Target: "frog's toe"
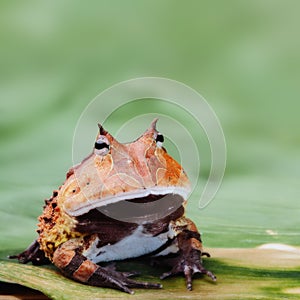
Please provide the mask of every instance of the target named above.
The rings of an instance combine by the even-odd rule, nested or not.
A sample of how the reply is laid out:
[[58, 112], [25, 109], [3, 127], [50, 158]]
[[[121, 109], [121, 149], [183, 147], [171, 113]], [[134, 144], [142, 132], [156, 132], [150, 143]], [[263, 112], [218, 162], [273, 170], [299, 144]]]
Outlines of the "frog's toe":
[[135, 277], [140, 275], [140, 272], [134, 271], [130, 271], [132, 272], [122, 272], [122, 275], [128, 278], [131, 277]]
[[124, 275], [120, 275], [123, 273], [120, 273], [120, 274], [112, 276], [109, 277], [108, 281], [110, 282], [111, 286], [111, 287], [119, 289], [124, 292], [131, 294], [134, 294], [134, 291], [130, 290], [133, 288], [138, 288], [157, 289], [162, 288], [162, 285], [160, 284], [148, 282], [142, 282], [133, 280], [126, 277], [121, 278]]
[[216, 281], [216, 276], [211, 272], [207, 270], [200, 264], [188, 265], [188, 264], [184, 266], [184, 273], [186, 281], [186, 288], [191, 291], [192, 289], [192, 279], [193, 275], [197, 273], [204, 274], [208, 276], [214, 281]]
[[104, 267], [101, 267], [104, 269], [109, 272], [116, 272], [114, 273], [119, 274], [120, 277], [125, 277], [123, 276], [130, 278], [128, 277], [132, 277], [140, 275], [140, 272], [135, 271], [125, 272], [116, 271], [116, 264], [117, 263], [113, 262], [108, 265]]
[[137, 276], [139, 273], [134, 271], [130, 272], [123, 272], [115, 271], [114, 267], [109, 269], [106, 269], [107, 275], [107, 280], [111, 286], [112, 287], [116, 288], [128, 293], [133, 294], [134, 292], [130, 289], [133, 288], [142, 288], [155, 289], [162, 288], [162, 285], [160, 284], [148, 282], [142, 282], [131, 279], [129, 277]]
[[110, 269], [103, 269], [99, 268], [93, 275], [93, 277], [88, 280], [88, 283], [92, 285], [105, 286], [118, 289], [125, 292], [131, 294], [135, 294], [130, 288], [144, 288], [155, 289], [163, 287], [159, 284], [148, 282], [141, 282], [134, 280], [130, 279], [129, 277], [137, 275], [137, 272], [120, 272]]
[[120, 272], [113, 270], [102, 269], [100, 266], [97, 270], [88, 281], [87, 283], [93, 285], [98, 286], [102, 286], [114, 288], [130, 294], [134, 294], [134, 292], [130, 289], [135, 288], [144, 288], [155, 289], [163, 287], [159, 284], [147, 282], [141, 282], [133, 280], [127, 277], [136, 275], [136, 272]]
[[155, 283], [149, 282], [141, 282], [129, 279], [127, 279], [126, 285], [131, 288], [142, 288], [155, 289], [159, 289], [163, 287], [162, 284]]

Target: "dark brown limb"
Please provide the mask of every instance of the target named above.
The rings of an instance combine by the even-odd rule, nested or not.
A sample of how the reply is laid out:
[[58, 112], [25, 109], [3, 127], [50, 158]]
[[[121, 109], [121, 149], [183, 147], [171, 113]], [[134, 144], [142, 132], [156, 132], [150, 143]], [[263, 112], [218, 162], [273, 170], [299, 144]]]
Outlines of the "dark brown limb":
[[46, 258], [44, 253], [41, 249], [40, 251], [40, 246], [37, 240], [35, 240], [26, 250], [21, 253], [17, 255], [13, 255], [9, 256], [9, 259], [18, 259], [19, 262], [25, 264], [29, 262], [32, 262], [32, 264], [37, 265], [49, 264], [50, 262], [48, 258]]
[[65, 276], [77, 281], [90, 285], [102, 287], [108, 287], [121, 290], [122, 291], [131, 294], [135, 293], [130, 288], [161, 288], [163, 285], [154, 283], [136, 281], [129, 278], [129, 277], [137, 274], [133, 272], [129, 273], [125, 272], [124, 273], [115, 271], [114, 267], [107, 267], [105, 268], [97, 265], [89, 260], [78, 251], [72, 247], [72, 241], [69, 241], [62, 245], [54, 252], [53, 261], [56, 266], [60, 269]]
[[184, 226], [180, 227], [179, 226], [175, 227], [178, 233], [175, 239], [177, 243], [179, 250], [178, 256], [169, 260], [169, 262], [172, 262], [172, 269], [168, 272], [164, 273], [160, 278], [163, 279], [180, 273], [184, 274], [186, 281], [186, 286], [188, 290], [192, 290], [192, 281], [193, 275], [197, 273], [204, 274], [208, 276], [214, 281], [216, 281], [216, 277], [213, 273], [209, 271], [204, 268], [201, 256], [206, 256], [211, 257], [208, 253], [202, 251], [202, 244], [200, 236], [197, 229], [195, 225], [191, 220], [187, 219], [183, 219], [184, 223]]

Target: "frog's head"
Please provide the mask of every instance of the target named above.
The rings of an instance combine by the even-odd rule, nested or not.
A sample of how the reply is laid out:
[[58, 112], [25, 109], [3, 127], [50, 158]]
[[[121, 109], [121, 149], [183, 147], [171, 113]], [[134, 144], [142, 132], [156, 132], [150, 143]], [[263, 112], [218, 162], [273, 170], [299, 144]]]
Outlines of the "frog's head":
[[[77, 166], [73, 168], [61, 190], [61, 194], [64, 208], [67, 213], [72, 216], [78, 216], [86, 213], [92, 209], [97, 208], [107, 213], [111, 207], [119, 207], [118, 211], [128, 210], [132, 210], [133, 204], [146, 207], [150, 214], [158, 210], [170, 213], [184, 203], [190, 190], [190, 186], [189, 181], [181, 165], [167, 153], [166, 149], [162, 146], [164, 139], [163, 135], [157, 131], [156, 126], [157, 119], [155, 119], [145, 133], [136, 140], [130, 143], [120, 143], [99, 124], [99, 133], [95, 142], [93, 153], [85, 159]], [[127, 203], [127, 208], [123, 205]]]

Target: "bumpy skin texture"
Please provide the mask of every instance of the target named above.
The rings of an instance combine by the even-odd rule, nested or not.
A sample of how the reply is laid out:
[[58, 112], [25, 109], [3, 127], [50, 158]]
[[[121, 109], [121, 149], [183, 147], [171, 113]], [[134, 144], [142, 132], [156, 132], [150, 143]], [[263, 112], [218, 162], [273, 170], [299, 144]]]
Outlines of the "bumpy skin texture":
[[[145, 256], [153, 256], [171, 265], [171, 271], [161, 275], [161, 279], [184, 272], [187, 290], [192, 290], [192, 278], [195, 273], [205, 274], [216, 280], [215, 276], [203, 267], [201, 257], [208, 254], [202, 252], [202, 244], [200, 235], [194, 223], [184, 215], [184, 207], [186, 203], [182, 194], [188, 189], [189, 183], [187, 177], [182, 168], [166, 151], [161, 145], [162, 136], [157, 132], [154, 121], [146, 132], [137, 140], [128, 144], [122, 144], [118, 142], [107, 132], [101, 126], [94, 152], [79, 165], [71, 169], [67, 174], [65, 182], [58, 190], [54, 191], [52, 197], [45, 201], [44, 211], [39, 218], [38, 231], [39, 237], [24, 252], [10, 258], [16, 258], [23, 263], [31, 262], [36, 265], [51, 262], [57, 266], [65, 276], [80, 282], [91, 285], [118, 289], [128, 293], [133, 293], [132, 288], [160, 288], [161, 284], [136, 281], [130, 278], [136, 272], [126, 273], [117, 272], [113, 267], [102, 267], [96, 263], [104, 261], [115, 260]], [[98, 209], [115, 202], [120, 203], [127, 200], [140, 202], [141, 207], [145, 207], [140, 217], [147, 217], [147, 222], [138, 223], [135, 219], [123, 220], [118, 220], [104, 214]], [[157, 216], [158, 212], [152, 215], [149, 211], [151, 205], [161, 201], [161, 196], [168, 196], [167, 207], [163, 206], [166, 213]]]

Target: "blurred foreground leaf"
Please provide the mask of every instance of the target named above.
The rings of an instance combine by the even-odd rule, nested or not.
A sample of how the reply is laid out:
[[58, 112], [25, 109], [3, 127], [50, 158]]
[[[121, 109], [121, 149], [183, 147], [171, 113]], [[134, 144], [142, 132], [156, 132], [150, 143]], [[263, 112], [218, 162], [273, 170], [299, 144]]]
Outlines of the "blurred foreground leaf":
[[[22, 265], [14, 262], [6, 261], [0, 261], [0, 280], [17, 283], [40, 291], [52, 299], [122, 299], [126, 298], [135, 299], [181, 299], [185, 298], [194, 299], [289, 299], [299, 299], [300, 293], [300, 250], [296, 248], [289, 248], [281, 250], [254, 248], [256, 249], [209, 249], [214, 258], [205, 260], [205, 266], [214, 272], [218, 278], [218, 283], [213, 283], [206, 277], [194, 279], [194, 290], [190, 292], [186, 291], [183, 277], [176, 277], [163, 281], [164, 286], [163, 290], [135, 290], [135, 295], [131, 296], [114, 290], [87, 286], [65, 278], [54, 267], [38, 267], [30, 265]], [[161, 270], [153, 269], [143, 265], [145, 277], [140, 280], [160, 281], [149, 274], [157, 276]], [[141, 263], [120, 263], [119, 268], [141, 269]]]

